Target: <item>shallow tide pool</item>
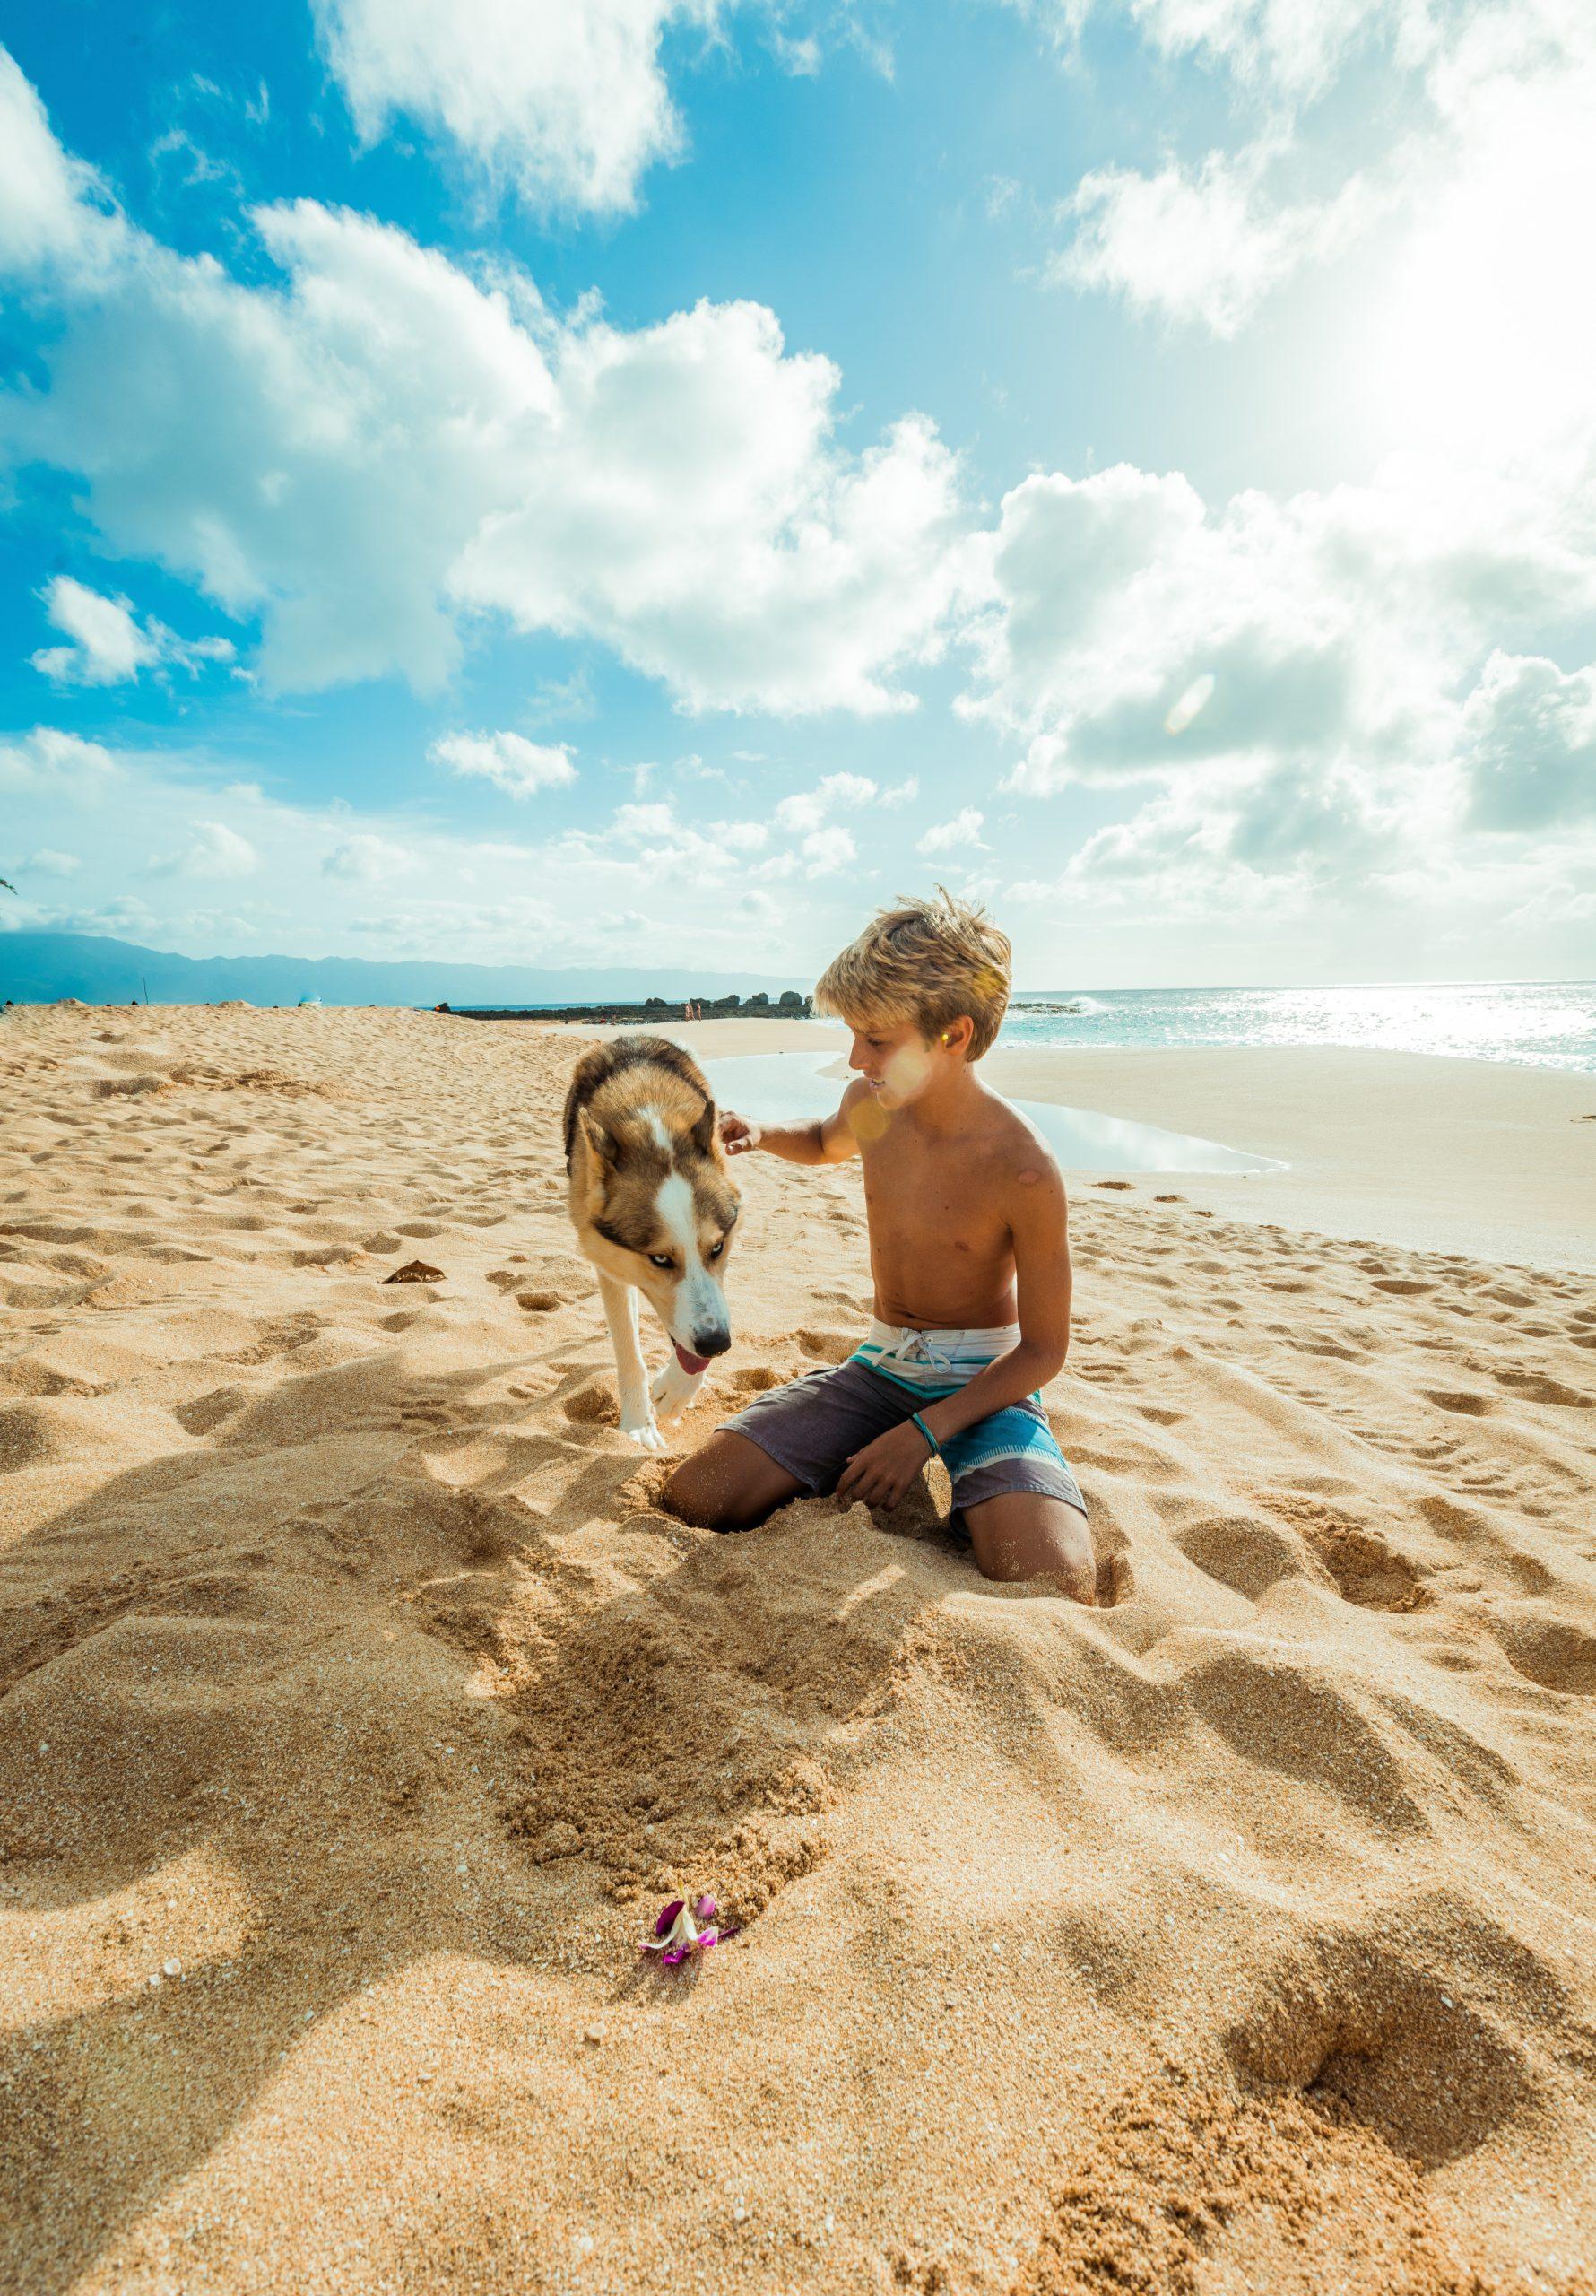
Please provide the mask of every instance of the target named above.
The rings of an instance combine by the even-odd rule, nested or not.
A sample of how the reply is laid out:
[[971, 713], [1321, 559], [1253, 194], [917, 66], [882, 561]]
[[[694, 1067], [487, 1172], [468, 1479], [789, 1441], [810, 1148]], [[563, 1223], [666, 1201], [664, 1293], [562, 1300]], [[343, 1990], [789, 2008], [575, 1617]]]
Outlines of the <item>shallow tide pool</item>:
[[[1039, 1130], [1066, 1170], [1148, 1173], [1260, 1173], [1287, 1169], [1281, 1161], [1204, 1139], [1094, 1112], [1023, 1099], [1014, 1103]], [[789, 1052], [733, 1057], [704, 1064], [716, 1102], [758, 1121], [777, 1124], [811, 1121], [837, 1108], [847, 1072], [835, 1054]]]

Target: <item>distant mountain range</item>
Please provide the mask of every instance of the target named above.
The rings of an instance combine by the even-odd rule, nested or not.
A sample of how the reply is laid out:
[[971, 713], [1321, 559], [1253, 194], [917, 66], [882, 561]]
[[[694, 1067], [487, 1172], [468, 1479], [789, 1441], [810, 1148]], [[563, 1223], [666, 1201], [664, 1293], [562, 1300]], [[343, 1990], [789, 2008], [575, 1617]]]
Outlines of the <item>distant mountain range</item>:
[[647, 996], [710, 998], [809, 989], [811, 984], [797, 976], [730, 975], [670, 961], [647, 969], [605, 967], [556, 969], [423, 961], [386, 961], [285, 956], [188, 958], [100, 936], [15, 930], [0, 933], [0, 999], [32, 1004], [72, 997], [96, 1004], [157, 1003], [201, 1004], [238, 998], [261, 1005], [295, 1004], [308, 996], [330, 1005], [533, 1004], [640, 1002]]

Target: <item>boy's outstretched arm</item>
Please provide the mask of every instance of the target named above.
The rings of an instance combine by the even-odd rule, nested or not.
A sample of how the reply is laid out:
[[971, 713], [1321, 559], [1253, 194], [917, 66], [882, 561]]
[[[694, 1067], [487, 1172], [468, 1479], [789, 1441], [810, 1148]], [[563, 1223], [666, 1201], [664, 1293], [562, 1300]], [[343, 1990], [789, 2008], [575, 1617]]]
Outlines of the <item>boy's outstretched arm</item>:
[[[929, 1406], [921, 1415], [940, 1445], [992, 1414], [1024, 1399], [1058, 1375], [1068, 1352], [1072, 1279], [1064, 1186], [1055, 1164], [1040, 1161], [1023, 1166], [1010, 1184], [1005, 1208], [1014, 1248], [1019, 1340], [1016, 1346], [986, 1367], [958, 1392]], [[911, 1420], [874, 1440], [852, 1457], [838, 1482], [837, 1497], [891, 1509], [924, 1467], [929, 1452], [923, 1436]]]
[[858, 1143], [850, 1117], [862, 1099], [869, 1097], [869, 1087], [860, 1081], [848, 1086], [837, 1110], [822, 1119], [794, 1126], [761, 1126], [730, 1111], [723, 1111], [719, 1120], [719, 1135], [728, 1157], [761, 1150], [794, 1163], [814, 1165], [840, 1162], [858, 1152]]

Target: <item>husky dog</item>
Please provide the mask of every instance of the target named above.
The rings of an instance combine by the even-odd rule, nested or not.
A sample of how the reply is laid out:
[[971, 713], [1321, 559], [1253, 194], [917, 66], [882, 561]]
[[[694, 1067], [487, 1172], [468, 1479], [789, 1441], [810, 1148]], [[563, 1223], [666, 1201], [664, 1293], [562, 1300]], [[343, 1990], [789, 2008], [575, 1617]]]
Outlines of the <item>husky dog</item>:
[[[594, 1266], [617, 1361], [620, 1429], [646, 1449], [666, 1448], [655, 1414], [672, 1419], [695, 1400], [710, 1359], [730, 1348], [731, 1337], [722, 1281], [741, 1205], [717, 1135], [716, 1112], [707, 1080], [688, 1052], [659, 1036], [623, 1036], [588, 1050], [576, 1064], [563, 1112], [569, 1209], [579, 1248]], [[673, 1344], [673, 1354], [650, 1385], [638, 1339], [638, 1292], [648, 1299]]]

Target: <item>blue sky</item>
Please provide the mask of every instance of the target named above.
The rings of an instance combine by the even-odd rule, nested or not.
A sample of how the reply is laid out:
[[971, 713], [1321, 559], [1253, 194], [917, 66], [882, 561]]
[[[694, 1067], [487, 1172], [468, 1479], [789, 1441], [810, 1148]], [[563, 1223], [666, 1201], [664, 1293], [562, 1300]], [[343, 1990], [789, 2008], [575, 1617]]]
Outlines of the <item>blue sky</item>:
[[916, 5], [648, 0], [328, 0], [271, 10], [63, 1], [50, 13], [0, 6], [0, 443], [8, 510], [0, 547], [0, 870], [19, 887], [3, 922], [110, 932], [175, 950], [636, 963], [694, 950], [717, 969], [816, 969], [880, 899], [939, 878], [979, 892], [1012, 932], [1023, 979], [1062, 986], [1588, 974], [1596, 915], [1596, 480], [1590, 421], [1596, 39], [1575, 0], [923, 0]]

